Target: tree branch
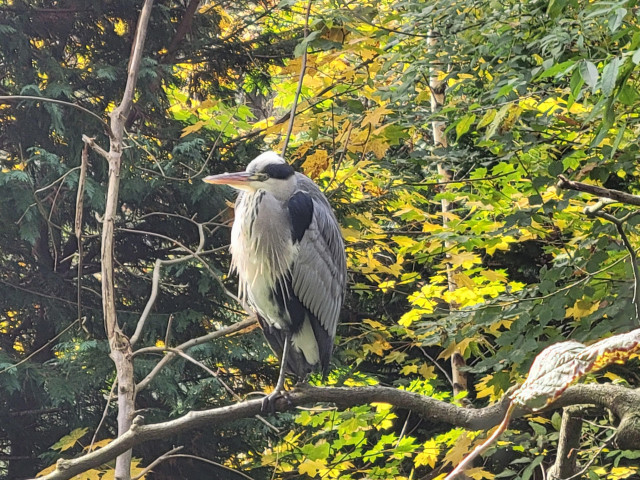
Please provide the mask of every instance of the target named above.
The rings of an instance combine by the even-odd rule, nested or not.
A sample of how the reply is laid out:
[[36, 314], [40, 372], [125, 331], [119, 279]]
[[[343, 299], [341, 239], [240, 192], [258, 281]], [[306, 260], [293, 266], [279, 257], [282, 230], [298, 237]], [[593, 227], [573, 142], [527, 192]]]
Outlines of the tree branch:
[[130, 340], [132, 346], [136, 344], [142, 332], [147, 319], [156, 301], [159, 287], [160, 275], [160, 270], [163, 265], [170, 265], [184, 262], [198, 256], [204, 248], [205, 240], [204, 230], [202, 224], [197, 224], [200, 239], [199, 244], [196, 250], [185, 256], [166, 260], [156, 259], [152, 276], [152, 288], [151, 293], [144, 310], [139, 319], [136, 326], [136, 329]]
[[[194, 338], [183, 343], [173, 349], [185, 352], [192, 347], [209, 341], [236, 333], [246, 328], [257, 326], [257, 318], [251, 317], [242, 321], [200, 337]], [[137, 384], [136, 389], [138, 392], [146, 388], [152, 380], [166, 364], [173, 360], [178, 356], [172, 352], [164, 356], [145, 378]], [[166, 348], [158, 347], [147, 347], [138, 350], [133, 353], [134, 356], [147, 353], [163, 353]]]
[[[110, 114], [111, 135], [109, 153], [97, 148], [91, 139], [83, 137], [83, 141], [107, 158], [109, 167], [105, 209], [102, 228], [101, 251], [102, 298], [104, 322], [110, 349], [110, 356], [115, 364], [117, 380], [118, 414], [117, 413], [118, 436], [127, 434], [133, 426], [133, 418], [135, 410], [135, 384], [131, 345], [128, 338], [120, 329], [117, 318], [114, 272], [114, 231], [118, 200], [125, 125], [128, 114], [131, 110], [146, 37], [148, 23], [150, 18], [153, 0], [145, 0], [140, 14], [132, 47], [132, 52], [127, 70], [127, 81], [121, 102]], [[115, 468], [115, 479], [120, 480], [130, 480], [131, 450], [126, 449], [118, 453]]]
[[580, 440], [582, 429], [582, 423], [581, 410], [574, 407], [564, 408], [559, 436], [556, 459], [554, 464], [547, 473], [549, 480], [556, 480], [565, 479], [576, 473], [577, 465], [577, 453], [580, 446]]
[[309, 21], [311, 6], [313, 0], [308, 0], [305, 17], [305, 22], [303, 38], [302, 42], [305, 46], [302, 56], [299, 79], [292, 106], [290, 112], [290, 119], [281, 154], [282, 158], [285, 158], [287, 148], [293, 129], [297, 105], [306, 71], [307, 61], [307, 50], [308, 46], [306, 42], [308, 34]]
[[[388, 403], [398, 408], [409, 409], [415, 414], [430, 421], [473, 430], [488, 430], [502, 421], [509, 406], [509, 397], [505, 396], [499, 403], [484, 408], [476, 409], [462, 407], [404, 390], [381, 386], [363, 387], [306, 387], [292, 390], [287, 398], [281, 398], [275, 403], [276, 410], [282, 412], [301, 406], [325, 402], [334, 403], [339, 409], [375, 402]], [[142, 425], [142, 418], [138, 416], [129, 430], [105, 447], [75, 459], [60, 459], [54, 472], [44, 476], [39, 480], [67, 480], [80, 473], [109, 461], [135, 446], [145, 442], [169, 437], [193, 429], [209, 425], [219, 426], [243, 418], [254, 416], [261, 412], [262, 400], [257, 399], [204, 411], [192, 411], [177, 419], [150, 425]], [[621, 417], [638, 410], [640, 403], [640, 392], [617, 385], [594, 385], [576, 385], [567, 389], [560, 398], [545, 410], [550, 410], [569, 405], [592, 404], [610, 409], [616, 416]], [[528, 413], [524, 409], [516, 408], [512, 417], [520, 417]]]
[[634, 195], [624, 192], [575, 181], [568, 180], [565, 176], [559, 174], [558, 178], [557, 187], [563, 189], [569, 189], [592, 194], [601, 197], [605, 197], [624, 203], [637, 206], [640, 206], [640, 196]]

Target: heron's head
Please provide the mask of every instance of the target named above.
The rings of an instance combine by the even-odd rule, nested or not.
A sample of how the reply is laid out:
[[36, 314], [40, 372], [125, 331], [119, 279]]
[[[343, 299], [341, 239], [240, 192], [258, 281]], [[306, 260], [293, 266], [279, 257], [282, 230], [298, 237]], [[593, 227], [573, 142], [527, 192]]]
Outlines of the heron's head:
[[295, 172], [293, 168], [281, 157], [276, 153], [272, 151], [268, 151], [263, 153], [251, 161], [244, 172], [228, 173], [205, 177], [203, 181], [213, 184], [225, 184], [237, 189], [252, 192], [259, 190], [265, 190], [283, 201], [287, 199], [294, 193], [296, 185]]

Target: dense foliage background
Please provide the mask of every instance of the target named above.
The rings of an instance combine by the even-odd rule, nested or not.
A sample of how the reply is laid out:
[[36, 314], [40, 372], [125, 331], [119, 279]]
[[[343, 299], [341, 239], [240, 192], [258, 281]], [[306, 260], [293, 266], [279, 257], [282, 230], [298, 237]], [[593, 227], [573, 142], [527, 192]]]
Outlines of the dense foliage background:
[[[240, 169], [261, 150], [282, 148], [302, 64], [307, 66], [286, 157], [325, 189], [342, 224], [348, 254], [349, 284], [330, 385], [390, 385], [448, 401], [486, 405], [522, 379], [536, 354], [551, 343], [570, 338], [586, 343], [634, 327], [633, 278], [628, 252], [614, 224], [582, 212], [593, 197], [556, 189], [557, 175], [635, 193], [639, 190], [638, 132], [640, 33], [636, 2], [536, 1], [313, 1], [306, 19], [307, 1], [162, 1], [153, 7], [134, 107], [128, 119], [115, 249], [118, 314], [124, 333], [131, 335], [148, 300], [154, 263], [197, 250], [200, 224], [207, 235], [203, 253], [190, 261], [163, 268], [158, 299], [137, 347], [174, 346], [242, 319], [242, 309], [225, 291], [235, 291], [235, 279], [227, 276], [231, 192], [202, 184], [203, 175]], [[65, 104], [5, 98], [0, 114], [0, 478], [30, 478], [62, 456], [79, 455], [94, 440], [106, 442], [117, 434], [112, 410], [101, 420], [115, 376], [104, 331], [100, 291], [100, 233], [108, 166], [101, 157], [91, 153], [84, 203], [81, 250], [73, 229], [83, 133], [106, 146], [108, 140], [99, 119]], [[374, 403], [342, 411], [322, 409], [268, 417], [280, 433], [253, 418], [222, 428], [208, 428], [135, 448], [136, 467], [146, 465], [175, 445], [184, 445], [184, 453], [215, 461], [219, 466], [180, 456], [158, 464], [146, 478], [366, 478], [433, 478], [453, 468], [480, 438], [481, 434], [423, 421], [410, 413]], [[0, 94], [45, 97], [75, 104], [105, 119], [122, 94], [138, 11], [128, 0], [0, 1]], [[253, 392], [273, 386], [279, 366], [257, 329], [191, 348], [188, 354], [216, 372], [218, 378], [184, 358], [175, 359], [137, 393], [137, 407], [148, 423], [177, 417], [191, 410], [225, 405]], [[540, 478], [554, 460], [561, 416], [551, 412], [518, 420], [469, 475], [474, 478]], [[605, 442], [612, 426], [606, 411], [587, 410], [579, 462], [595, 458], [584, 473], [592, 478], [625, 478], [636, 474], [638, 453]], [[467, 399], [453, 398], [448, 358], [460, 351], [470, 378]], [[637, 361], [589, 377], [589, 382], [613, 382], [638, 387]], [[156, 351], [135, 357], [136, 379], [143, 380], [163, 354]], [[441, 110], [432, 111], [430, 81], [435, 75], [447, 88]], [[447, 146], [433, 144], [433, 120], [445, 121]], [[633, 246], [639, 244], [633, 215], [623, 227]], [[109, 478], [109, 464], [81, 478]], [[617, 203], [606, 211], [621, 218], [632, 211]]]

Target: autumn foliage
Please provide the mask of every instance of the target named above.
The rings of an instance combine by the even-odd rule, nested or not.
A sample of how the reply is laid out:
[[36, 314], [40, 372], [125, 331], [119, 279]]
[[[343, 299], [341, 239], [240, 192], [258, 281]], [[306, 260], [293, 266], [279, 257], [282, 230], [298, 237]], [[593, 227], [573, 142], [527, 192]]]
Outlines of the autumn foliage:
[[[471, 479], [628, 478], [638, 475], [640, 427], [630, 420], [637, 412], [571, 396], [591, 389], [635, 395], [637, 376], [640, 25], [634, 2], [281, 1], [197, 2], [156, 1], [152, 8], [130, 111], [124, 117], [117, 209], [103, 222], [110, 184], [106, 153], [115, 140], [107, 122], [125, 93], [130, 56], [142, 3], [0, 0], [0, 479], [54, 475], [58, 458], [76, 458], [118, 441], [113, 337], [105, 332], [102, 235], [106, 224], [113, 224], [114, 303], [122, 338], [135, 339], [128, 360], [135, 385], [135, 411], [150, 425], [253, 400], [255, 392], [269, 392], [279, 364], [234, 297], [236, 278], [228, 275], [232, 191], [214, 190], [200, 181], [204, 175], [242, 169], [259, 152], [271, 148], [313, 178], [333, 203], [347, 245], [348, 289], [329, 377], [311, 383], [328, 387], [389, 387], [438, 401], [464, 417], [512, 397], [536, 413], [521, 408], [499, 439], [465, 473]], [[134, 446], [129, 477], [148, 478], [442, 479], [487, 437], [489, 430], [415, 413], [390, 402], [360, 401], [347, 409], [320, 402], [264, 418], [251, 414], [217, 427], [209, 423]], [[557, 460], [570, 438], [556, 399], [581, 420], [571, 459]], [[455, 395], [450, 360], [460, 354], [469, 390]], [[114, 478], [113, 458], [79, 474], [76, 479]], [[433, 122], [444, 122], [446, 145], [434, 141]], [[444, 104], [432, 106], [434, 79], [444, 89]], [[566, 390], [580, 376], [588, 390]], [[535, 390], [552, 376], [559, 383]]]

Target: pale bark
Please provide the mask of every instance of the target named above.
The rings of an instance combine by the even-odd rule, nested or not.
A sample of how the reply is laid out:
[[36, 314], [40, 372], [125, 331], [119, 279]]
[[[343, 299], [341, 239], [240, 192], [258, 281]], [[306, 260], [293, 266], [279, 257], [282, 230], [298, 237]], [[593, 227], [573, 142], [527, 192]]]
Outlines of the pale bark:
[[[388, 387], [375, 386], [369, 387], [312, 387], [308, 386], [294, 391], [274, 404], [278, 412], [287, 411], [299, 406], [313, 405], [319, 402], [328, 402], [341, 409], [374, 402], [388, 403], [396, 407], [409, 410], [429, 422], [474, 430], [488, 430], [501, 423], [510, 403], [507, 395], [499, 403], [480, 409], [462, 407], [415, 393]], [[39, 480], [65, 480], [111, 460], [134, 446], [148, 441], [169, 438], [180, 433], [210, 425], [220, 426], [242, 418], [256, 416], [261, 412], [262, 400], [257, 399], [204, 411], [193, 411], [177, 419], [155, 424], [143, 425], [143, 417], [137, 417], [129, 430], [105, 447], [75, 459], [58, 461], [57, 468], [54, 472], [39, 478]], [[592, 384], [571, 386], [551, 405], [544, 410], [551, 410], [572, 405], [589, 404], [608, 409], [621, 420], [617, 440], [619, 448], [636, 449], [640, 447], [640, 426], [632, 420], [640, 416], [640, 391], [611, 384]], [[516, 408], [511, 418], [521, 417], [529, 412]]]
[[[117, 380], [118, 428], [118, 436], [124, 435], [131, 428], [135, 410], [135, 384], [131, 345], [128, 338], [121, 330], [117, 320], [114, 274], [114, 232], [118, 201], [122, 155], [124, 144], [123, 138], [126, 119], [132, 107], [133, 101], [153, 0], [146, 0], [141, 11], [129, 61], [127, 81], [121, 103], [110, 113], [110, 145], [108, 153], [97, 146], [93, 140], [83, 137], [84, 141], [108, 161], [109, 169], [105, 211], [103, 218], [101, 253], [101, 272], [103, 312], [105, 329], [110, 347], [110, 356], [115, 364]], [[116, 460], [115, 473], [116, 480], [130, 480], [131, 450], [121, 452]]]
[[[444, 104], [446, 85], [442, 79], [444, 77], [443, 72], [444, 66], [438, 59], [438, 42], [441, 37], [438, 32], [431, 30], [428, 33], [428, 50], [432, 59], [429, 77], [431, 111], [433, 115], [432, 126], [432, 131], [435, 148], [446, 148], [448, 144], [445, 133], [446, 123], [436, 117]], [[462, 356], [457, 350], [451, 357], [452, 382], [454, 396], [468, 389], [467, 375], [461, 369], [466, 365]], [[445, 199], [441, 199], [442, 222], [443, 228], [447, 228], [451, 203]], [[436, 165], [439, 178], [439, 182], [451, 182], [451, 176], [445, 165], [441, 162]], [[454, 292], [457, 287], [454, 276], [455, 270], [447, 264], [447, 278], [449, 291]], [[453, 246], [451, 242], [446, 241], [444, 247], [448, 250]], [[456, 310], [458, 306], [451, 302], [449, 306], [451, 311]]]

